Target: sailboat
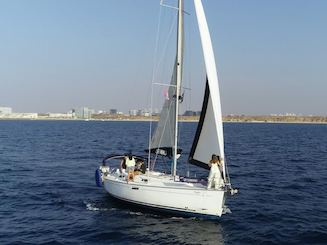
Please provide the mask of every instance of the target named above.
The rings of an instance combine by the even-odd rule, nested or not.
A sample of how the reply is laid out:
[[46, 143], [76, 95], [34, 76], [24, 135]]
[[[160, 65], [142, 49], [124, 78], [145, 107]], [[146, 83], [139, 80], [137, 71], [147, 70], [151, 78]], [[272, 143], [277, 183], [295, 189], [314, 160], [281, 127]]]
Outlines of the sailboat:
[[[104, 158], [102, 164], [96, 171], [96, 181], [98, 185], [103, 187], [112, 197], [130, 203], [171, 213], [191, 216], [220, 217], [228, 210], [225, 204], [226, 197], [231, 194], [235, 194], [237, 190], [232, 188], [225, 161], [223, 127], [219, 87], [214, 55], [209, 31], [203, 7], [201, 0], [194, 0], [196, 14], [201, 40], [207, 76], [203, 103], [200, 118], [189, 156], [189, 163], [205, 169], [209, 169], [209, 160], [214, 153], [221, 158], [221, 174], [224, 183], [217, 189], [208, 189], [206, 181], [193, 178], [182, 177], [177, 174], [176, 168], [181, 151], [178, 147], [178, 119], [179, 105], [182, 99], [181, 88], [183, 65], [183, 17], [184, 13], [183, 0], [178, 0], [177, 41], [176, 58], [171, 81], [168, 92], [169, 99], [165, 100], [156, 129], [149, 141], [148, 157], [130, 155], [134, 160], [147, 163], [147, 168], [145, 172], [134, 176], [133, 180], [129, 182], [126, 172], [117, 166], [127, 156], [121, 155], [110, 155]], [[157, 172], [151, 167], [159, 154], [172, 160], [170, 173]], [[153, 153], [155, 158], [151, 159]]]

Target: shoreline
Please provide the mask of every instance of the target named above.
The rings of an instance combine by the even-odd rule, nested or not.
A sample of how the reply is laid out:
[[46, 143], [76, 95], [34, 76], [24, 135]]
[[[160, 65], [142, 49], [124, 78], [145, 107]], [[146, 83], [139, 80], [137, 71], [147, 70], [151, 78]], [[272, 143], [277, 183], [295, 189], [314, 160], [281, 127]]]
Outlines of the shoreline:
[[[101, 121], [106, 122], [150, 122], [152, 121], [157, 123], [158, 119], [143, 118], [110, 118], [102, 119], [96, 118], [86, 119], [64, 118], [0, 118], [0, 121], [70, 121], [101, 122]], [[327, 120], [300, 120], [252, 120], [246, 119], [242, 120], [242, 119], [234, 120], [223, 118], [223, 123], [252, 123], [265, 124], [263, 123], [272, 124], [327, 124]], [[191, 122], [195, 123], [198, 122], [198, 119], [192, 118], [187, 118], [183, 117], [185, 118], [181, 118], [180, 122]]]

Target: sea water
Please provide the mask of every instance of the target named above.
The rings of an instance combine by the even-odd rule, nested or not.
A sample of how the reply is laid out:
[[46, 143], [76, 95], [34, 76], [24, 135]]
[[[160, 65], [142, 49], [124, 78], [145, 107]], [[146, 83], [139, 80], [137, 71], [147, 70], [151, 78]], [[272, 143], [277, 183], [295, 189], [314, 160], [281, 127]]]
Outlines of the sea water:
[[[103, 189], [95, 187], [94, 172], [105, 155], [113, 153], [123, 154], [132, 149], [134, 154], [144, 154], [143, 150], [147, 147], [149, 122], [67, 121], [0, 121], [0, 244], [327, 244], [327, 125], [309, 124], [224, 123], [226, 156], [232, 184], [240, 190], [239, 194], [228, 199], [227, 204], [231, 212], [216, 220], [177, 217], [140, 210], [114, 202]], [[189, 172], [191, 176], [206, 177], [208, 172], [186, 164], [187, 155], [191, 146], [196, 128], [196, 123], [181, 123], [180, 144], [184, 151], [177, 169], [182, 176]], [[169, 171], [170, 161], [157, 167], [163, 171]]]

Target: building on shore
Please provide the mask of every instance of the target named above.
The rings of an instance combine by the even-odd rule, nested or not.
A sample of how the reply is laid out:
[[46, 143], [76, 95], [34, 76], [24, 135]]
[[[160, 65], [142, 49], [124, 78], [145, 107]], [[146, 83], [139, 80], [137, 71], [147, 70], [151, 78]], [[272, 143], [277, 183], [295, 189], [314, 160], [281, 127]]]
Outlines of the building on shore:
[[38, 119], [38, 113], [13, 113], [9, 114], [0, 114], [0, 118], [5, 119]]
[[81, 107], [83, 108], [78, 108], [80, 109], [75, 110], [75, 114], [76, 118], [81, 119], [90, 119], [93, 113], [94, 114], [95, 114], [95, 110], [93, 109], [91, 109], [87, 107]]
[[54, 119], [72, 119], [74, 118], [73, 113], [49, 113], [48, 116], [49, 118]]
[[183, 115], [184, 116], [200, 116], [201, 112], [202, 111], [198, 111], [186, 110]]
[[110, 109], [109, 114], [112, 115], [116, 115], [117, 113], [117, 109]]
[[38, 114], [36, 113], [13, 113], [13, 111], [11, 107], [0, 107], [0, 118], [3, 119], [36, 119], [38, 118]]
[[4, 114], [8, 115], [12, 114], [12, 108], [10, 107], [0, 107], [0, 114]]
[[129, 110], [129, 115], [132, 116], [137, 116], [138, 110], [134, 109], [130, 109], [132, 110]]

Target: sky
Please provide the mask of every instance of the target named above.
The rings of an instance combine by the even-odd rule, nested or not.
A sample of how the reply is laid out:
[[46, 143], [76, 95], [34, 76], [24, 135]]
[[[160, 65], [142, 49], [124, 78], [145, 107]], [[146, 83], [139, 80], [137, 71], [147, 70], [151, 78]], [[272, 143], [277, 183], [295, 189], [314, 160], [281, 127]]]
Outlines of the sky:
[[[127, 113], [129, 109], [150, 108], [151, 82], [169, 83], [171, 64], [174, 59], [175, 30], [169, 35], [171, 17], [177, 14], [175, 10], [165, 8], [160, 10], [159, 0], [0, 0], [0, 106], [12, 107], [15, 112], [65, 112], [71, 109], [86, 106], [99, 110], [107, 110], [114, 108]], [[327, 71], [326, 67], [327, 47], [327, 0], [276, 0], [272, 1], [252, 0], [203, 0], [216, 58], [223, 114], [238, 114], [255, 115], [289, 113], [308, 115], [327, 115]], [[187, 101], [182, 109], [201, 110], [205, 74], [202, 54], [192, 1], [185, 0], [185, 10], [190, 14], [185, 16], [186, 42], [185, 56], [184, 85], [188, 88], [185, 92]], [[161, 64], [165, 75], [153, 68]], [[165, 49], [165, 40], [169, 40], [169, 48]], [[175, 4], [173, 0], [167, 0], [166, 4]], [[160, 26], [160, 35], [157, 40], [158, 26]], [[159, 16], [164, 17], [159, 23]], [[169, 34], [161, 34], [163, 30]]]

